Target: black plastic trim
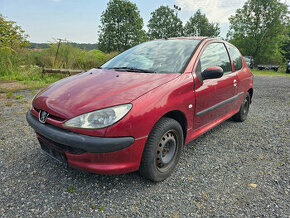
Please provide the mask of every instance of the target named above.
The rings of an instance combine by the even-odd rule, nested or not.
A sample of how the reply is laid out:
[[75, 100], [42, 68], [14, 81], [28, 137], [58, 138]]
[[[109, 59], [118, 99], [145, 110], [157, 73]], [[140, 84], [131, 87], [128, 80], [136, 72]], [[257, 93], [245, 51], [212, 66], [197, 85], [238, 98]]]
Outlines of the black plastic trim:
[[26, 114], [26, 119], [29, 124], [36, 132], [53, 141], [62, 144], [72, 147], [81, 149], [87, 152], [96, 153], [102, 153], [118, 151], [128, 147], [134, 143], [134, 137], [120, 137], [116, 138], [96, 137], [79, 134], [62, 129], [49, 124], [43, 124], [39, 122], [37, 118], [32, 115], [29, 110]]
[[220, 107], [235, 100], [239, 97], [245, 93], [241, 92], [240, 93], [234, 96], [219, 103], [213, 106], [201, 111], [196, 114], [197, 117], [207, 113]]
[[[182, 68], [182, 70], [178, 73], [182, 74], [184, 73], [188, 65], [192, 59], [197, 50], [200, 46], [204, 40], [209, 39], [206, 37], [202, 39], [201, 39], [194, 49], [190, 56]], [[189, 40], [193, 40], [195, 39], [191, 39]]]

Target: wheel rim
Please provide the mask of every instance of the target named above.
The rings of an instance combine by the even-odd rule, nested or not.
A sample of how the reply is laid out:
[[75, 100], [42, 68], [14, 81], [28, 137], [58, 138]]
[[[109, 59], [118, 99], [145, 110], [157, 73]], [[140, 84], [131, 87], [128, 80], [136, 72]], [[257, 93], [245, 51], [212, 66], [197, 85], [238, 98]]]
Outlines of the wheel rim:
[[173, 162], [177, 149], [177, 134], [175, 130], [169, 130], [162, 136], [160, 141], [157, 147], [156, 156], [155, 161], [156, 159], [156, 166], [158, 170], [162, 171], [166, 171], [170, 166]]

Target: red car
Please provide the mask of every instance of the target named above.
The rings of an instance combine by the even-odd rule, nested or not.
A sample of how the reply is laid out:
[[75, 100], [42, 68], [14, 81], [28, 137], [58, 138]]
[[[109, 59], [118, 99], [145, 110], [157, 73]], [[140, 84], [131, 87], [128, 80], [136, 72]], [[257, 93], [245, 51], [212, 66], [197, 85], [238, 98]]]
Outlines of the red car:
[[153, 181], [161, 181], [168, 177], [173, 171], [179, 159], [183, 146], [220, 123], [232, 117], [236, 121], [241, 122], [246, 120], [253, 94], [253, 76], [237, 48], [227, 42], [211, 38], [194, 37], [196, 38], [176, 38], [151, 41], [140, 44], [120, 54], [100, 67], [59, 81], [51, 85], [39, 92], [33, 101], [31, 110], [27, 114], [27, 121], [36, 132], [37, 137], [43, 150], [51, 156], [66, 163], [70, 166], [100, 174], [121, 174], [139, 170], [142, 176]]

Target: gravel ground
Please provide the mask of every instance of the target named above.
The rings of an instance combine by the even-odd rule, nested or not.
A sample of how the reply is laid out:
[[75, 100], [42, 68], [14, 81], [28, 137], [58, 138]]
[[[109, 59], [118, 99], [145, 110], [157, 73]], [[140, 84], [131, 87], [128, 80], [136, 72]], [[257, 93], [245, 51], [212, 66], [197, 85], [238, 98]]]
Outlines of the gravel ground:
[[17, 92], [10, 100], [3, 93], [0, 99], [0, 174], [0, 217], [32, 216], [59, 217], [77, 217], [104, 216], [108, 217], [133, 216], [159, 217], [210, 216], [227, 216], [236, 217], [247, 216], [290, 217], [290, 204], [289, 133], [290, 119], [289, 115], [290, 91], [290, 77], [268, 77], [256, 76], [254, 98], [247, 121], [243, 123], [236, 123], [230, 120], [225, 122], [187, 145], [175, 173], [168, 179], [163, 182], [155, 184], [140, 178], [137, 172], [118, 176], [105, 176], [93, 174], [66, 167], [43, 154], [32, 130], [27, 124], [25, 118], [25, 113], [29, 107], [31, 99], [35, 93], [28, 91]]

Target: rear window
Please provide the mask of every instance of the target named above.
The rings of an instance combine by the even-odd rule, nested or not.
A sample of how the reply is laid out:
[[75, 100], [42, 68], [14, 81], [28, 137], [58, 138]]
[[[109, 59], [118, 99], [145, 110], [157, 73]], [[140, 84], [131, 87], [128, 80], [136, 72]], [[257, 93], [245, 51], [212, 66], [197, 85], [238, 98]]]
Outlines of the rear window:
[[237, 71], [241, 69], [243, 64], [242, 61], [242, 60], [239, 50], [233, 46], [229, 45], [228, 46], [229, 52], [232, 58], [234, 65], [235, 71]]

